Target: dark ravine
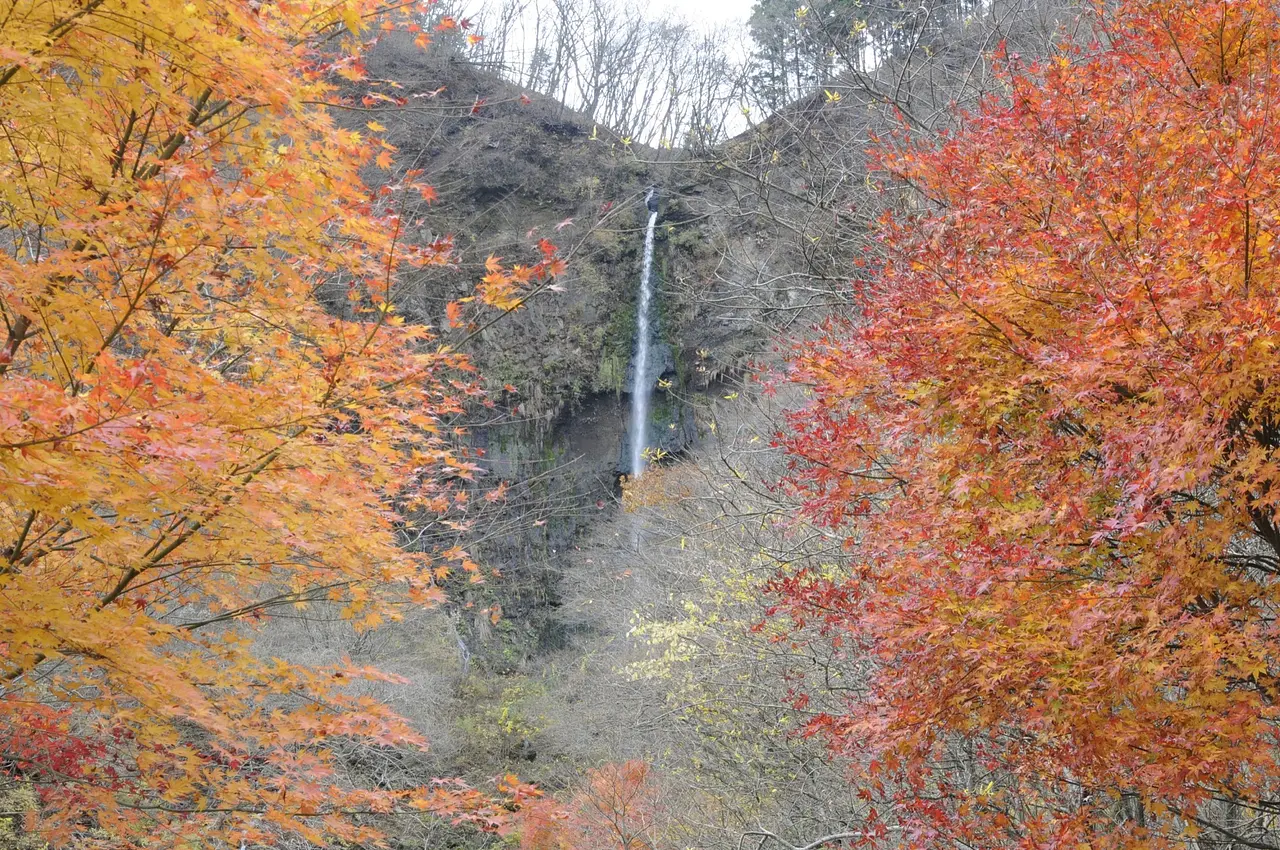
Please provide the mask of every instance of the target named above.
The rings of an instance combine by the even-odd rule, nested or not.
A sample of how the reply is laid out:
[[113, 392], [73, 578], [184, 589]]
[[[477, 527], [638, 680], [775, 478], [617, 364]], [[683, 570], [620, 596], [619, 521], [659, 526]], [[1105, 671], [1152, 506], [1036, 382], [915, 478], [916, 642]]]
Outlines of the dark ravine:
[[[423, 169], [437, 187], [439, 202], [404, 209], [415, 239], [431, 241], [451, 233], [459, 256], [458, 267], [414, 274], [402, 282], [395, 302], [407, 319], [445, 328], [445, 304], [470, 294], [490, 254], [512, 264], [537, 258], [536, 241], [545, 237], [558, 244], [570, 263], [557, 291], [544, 292], [465, 343], [497, 404], [460, 422], [484, 472], [477, 493], [507, 481], [507, 498], [497, 506], [481, 502], [470, 519], [482, 530], [467, 545], [487, 571], [483, 585], [457, 581], [439, 628], [435, 656], [455, 655], [448, 733], [436, 751], [438, 773], [482, 779], [512, 769], [555, 788], [571, 756], [513, 721], [502, 735], [477, 731], [516, 702], [527, 709], [546, 688], [553, 658], [591, 643], [590, 622], [561, 611], [565, 576], [589, 566], [575, 554], [614, 522], [620, 508], [620, 476], [631, 471], [627, 440], [634, 375], [633, 342], [649, 186], [665, 186], [654, 232], [654, 338], [644, 382], [653, 391], [645, 442], [670, 461], [697, 450], [710, 434], [701, 413], [764, 347], [773, 329], [769, 312], [789, 302], [774, 272], [801, 267], [801, 251], [780, 248], [775, 225], [757, 206], [744, 206], [744, 187], [715, 160], [628, 143], [551, 100], [522, 92], [458, 59], [421, 51], [408, 37], [390, 33], [368, 55], [369, 89], [405, 99], [403, 107], [378, 108], [376, 117], [398, 149], [397, 169]], [[396, 172], [369, 172], [371, 182], [395, 181]], [[355, 111], [349, 126], [360, 128], [374, 115]]]

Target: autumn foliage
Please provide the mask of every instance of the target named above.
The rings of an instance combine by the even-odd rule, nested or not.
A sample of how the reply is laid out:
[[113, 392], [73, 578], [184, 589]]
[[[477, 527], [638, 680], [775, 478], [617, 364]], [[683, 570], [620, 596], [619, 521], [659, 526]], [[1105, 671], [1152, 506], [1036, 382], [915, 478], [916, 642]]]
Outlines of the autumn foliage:
[[[361, 77], [358, 40], [389, 21], [376, 1], [316, 2], [17, 0], [6, 7], [0, 27], [0, 517], [0, 769], [40, 793], [39, 831], [55, 846], [192, 846], [218, 837], [230, 847], [292, 835], [314, 841], [366, 841], [376, 834], [368, 816], [397, 809], [497, 823], [486, 799], [450, 783], [371, 792], [337, 774], [331, 741], [420, 748], [424, 743], [407, 724], [347, 685], [380, 674], [340, 662], [322, 669], [300, 667], [255, 651], [250, 625], [277, 612], [324, 604], [366, 629], [388, 616], [387, 600], [426, 604], [439, 597], [438, 581], [456, 566], [475, 568], [461, 551], [412, 555], [396, 544], [397, 523], [431, 521], [456, 506], [454, 488], [473, 468], [454, 453], [446, 421], [479, 395], [466, 360], [438, 344], [429, 328], [403, 324], [388, 296], [401, 266], [449, 263], [449, 245], [413, 246], [403, 241], [402, 196], [433, 194], [410, 175], [375, 195], [361, 182], [359, 168], [389, 167], [392, 149], [375, 136], [338, 127], [325, 104], [337, 99], [332, 80]], [[326, 310], [315, 296], [321, 285], [344, 293], [345, 305]]]
[[[998, 56], [1007, 88], [941, 140], [886, 144], [881, 161], [888, 187], [908, 187], [912, 203], [883, 222], [884, 266], [859, 285], [862, 320], [831, 324], [793, 358], [791, 378], [813, 389], [813, 404], [793, 415], [783, 440], [793, 459], [789, 482], [813, 519], [844, 531], [847, 563], [784, 573], [775, 583], [777, 616], [790, 618], [794, 640], [820, 640], [849, 661], [840, 689], [848, 709], [816, 715], [806, 727], [856, 764], [869, 838], [909, 847], [1173, 847], [1192, 837], [1239, 846], [1275, 847], [1280, 669], [1280, 514], [1280, 267], [1276, 239], [1280, 211], [1280, 19], [1272, 3], [1146, 0], [1099, 5], [1091, 25], [1096, 38], [1040, 65]], [[823, 682], [809, 681], [793, 695], [802, 709]]]
[[651, 767], [641, 759], [606, 764], [597, 769], [587, 771], [582, 784], [563, 805], [553, 799], [544, 799], [533, 804], [523, 818], [520, 850], [658, 850], [662, 845], [663, 808], [660, 789]]

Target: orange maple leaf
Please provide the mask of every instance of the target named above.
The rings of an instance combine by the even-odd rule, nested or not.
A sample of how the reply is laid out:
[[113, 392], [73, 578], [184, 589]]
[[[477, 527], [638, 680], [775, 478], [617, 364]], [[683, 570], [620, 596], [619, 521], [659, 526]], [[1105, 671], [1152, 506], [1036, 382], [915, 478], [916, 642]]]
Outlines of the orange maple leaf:
[[450, 301], [446, 306], [446, 314], [448, 323], [451, 328], [456, 328], [462, 325], [461, 315], [462, 311], [461, 305], [456, 301]]

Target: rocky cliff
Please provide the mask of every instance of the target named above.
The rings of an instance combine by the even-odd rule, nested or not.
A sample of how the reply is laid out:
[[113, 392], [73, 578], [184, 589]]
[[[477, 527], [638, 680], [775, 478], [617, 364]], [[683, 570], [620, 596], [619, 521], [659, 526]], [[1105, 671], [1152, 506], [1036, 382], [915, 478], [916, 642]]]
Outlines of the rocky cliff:
[[[795, 210], [813, 213], [801, 181], [791, 178], [775, 192], [778, 152], [759, 130], [703, 155], [648, 148], [627, 140], [550, 100], [520, 91], [458, 57], [421, 50], [408, 37], [389, 33], [367, 57], [368, 80], [350, 94], [349, 127], [358, 128], [375, 118], [398, 151], [395, 171], [369, 171], [371, 183], [394, 183], [400, 170], [421, 169], [436, 186], [438, 201], [404, 208], [413, 239], [429, 242], [452, 236], [457, 264], [414, 274], [401, 282], [394, 302], [408, 319], [437, 326], [444, 342], [467, 349], [488, 382], [495, 404], [460, 422], [485, 474], [481, 490], [506, 482], [506, 497], [496, 506], [478, 499], [463, 541], [486, 567], [484, 583], [457, 582], [430, 651], [437, 660], [456, 649], [450, 708], [454, 732], [437, 735], [441, 772], [484, 777], [518, 764], [521, 774], [555, 785], [557, 763], [589, 753], [581, 742], [548, 744], [538, 733], [535, 704], [548, 698], [548, 672], [568, 647], [589, 644], [593, 620], [561, 611], [567, 573], [606, 568], [581, 550], [617, 531], [638, 285], [649, 185], [658, 185], [661, 199], [655, 251], [657, 337], [650, 379], [655, 389], [648, 440], [672, 460], [696, 450], [708, 436], [708, 401], [733, 392], [730, 386], [780, 327], [796, 325], [809, 302], [805, 252], [814, 250], [813, 233], [794, 229]], [[555, 286], [508, 315], [481, 314], [469, 328], [448, 329], [445, 304], [470, 294], [490, 255], [511, 263], [534, 260], [541, 237], [557, 243], [570, 268]]]

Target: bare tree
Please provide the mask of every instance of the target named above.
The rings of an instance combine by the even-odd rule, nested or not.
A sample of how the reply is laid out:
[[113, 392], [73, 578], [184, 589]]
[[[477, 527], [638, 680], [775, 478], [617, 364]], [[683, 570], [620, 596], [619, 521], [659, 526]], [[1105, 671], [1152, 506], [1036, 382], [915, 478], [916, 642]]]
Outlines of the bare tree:
[[485, 40], [468, 48], [467, 58], [497, 73], [509, 81], [558, 100], [623, 136], [644, 143], [678, 148], [692, 133], [704, 144], [723, 140], [728, 118], [736, 113], [746, 93], [743, 84], [747, 56], [736, 56], [725, 46], [742, 42], [742, 33], [702, 30], [684, 22], [654, 17], [642, 6], [606, 0], [483, 0], [473, 6], [461, 1], [439, 5], [433, 15], [468, 21]]

